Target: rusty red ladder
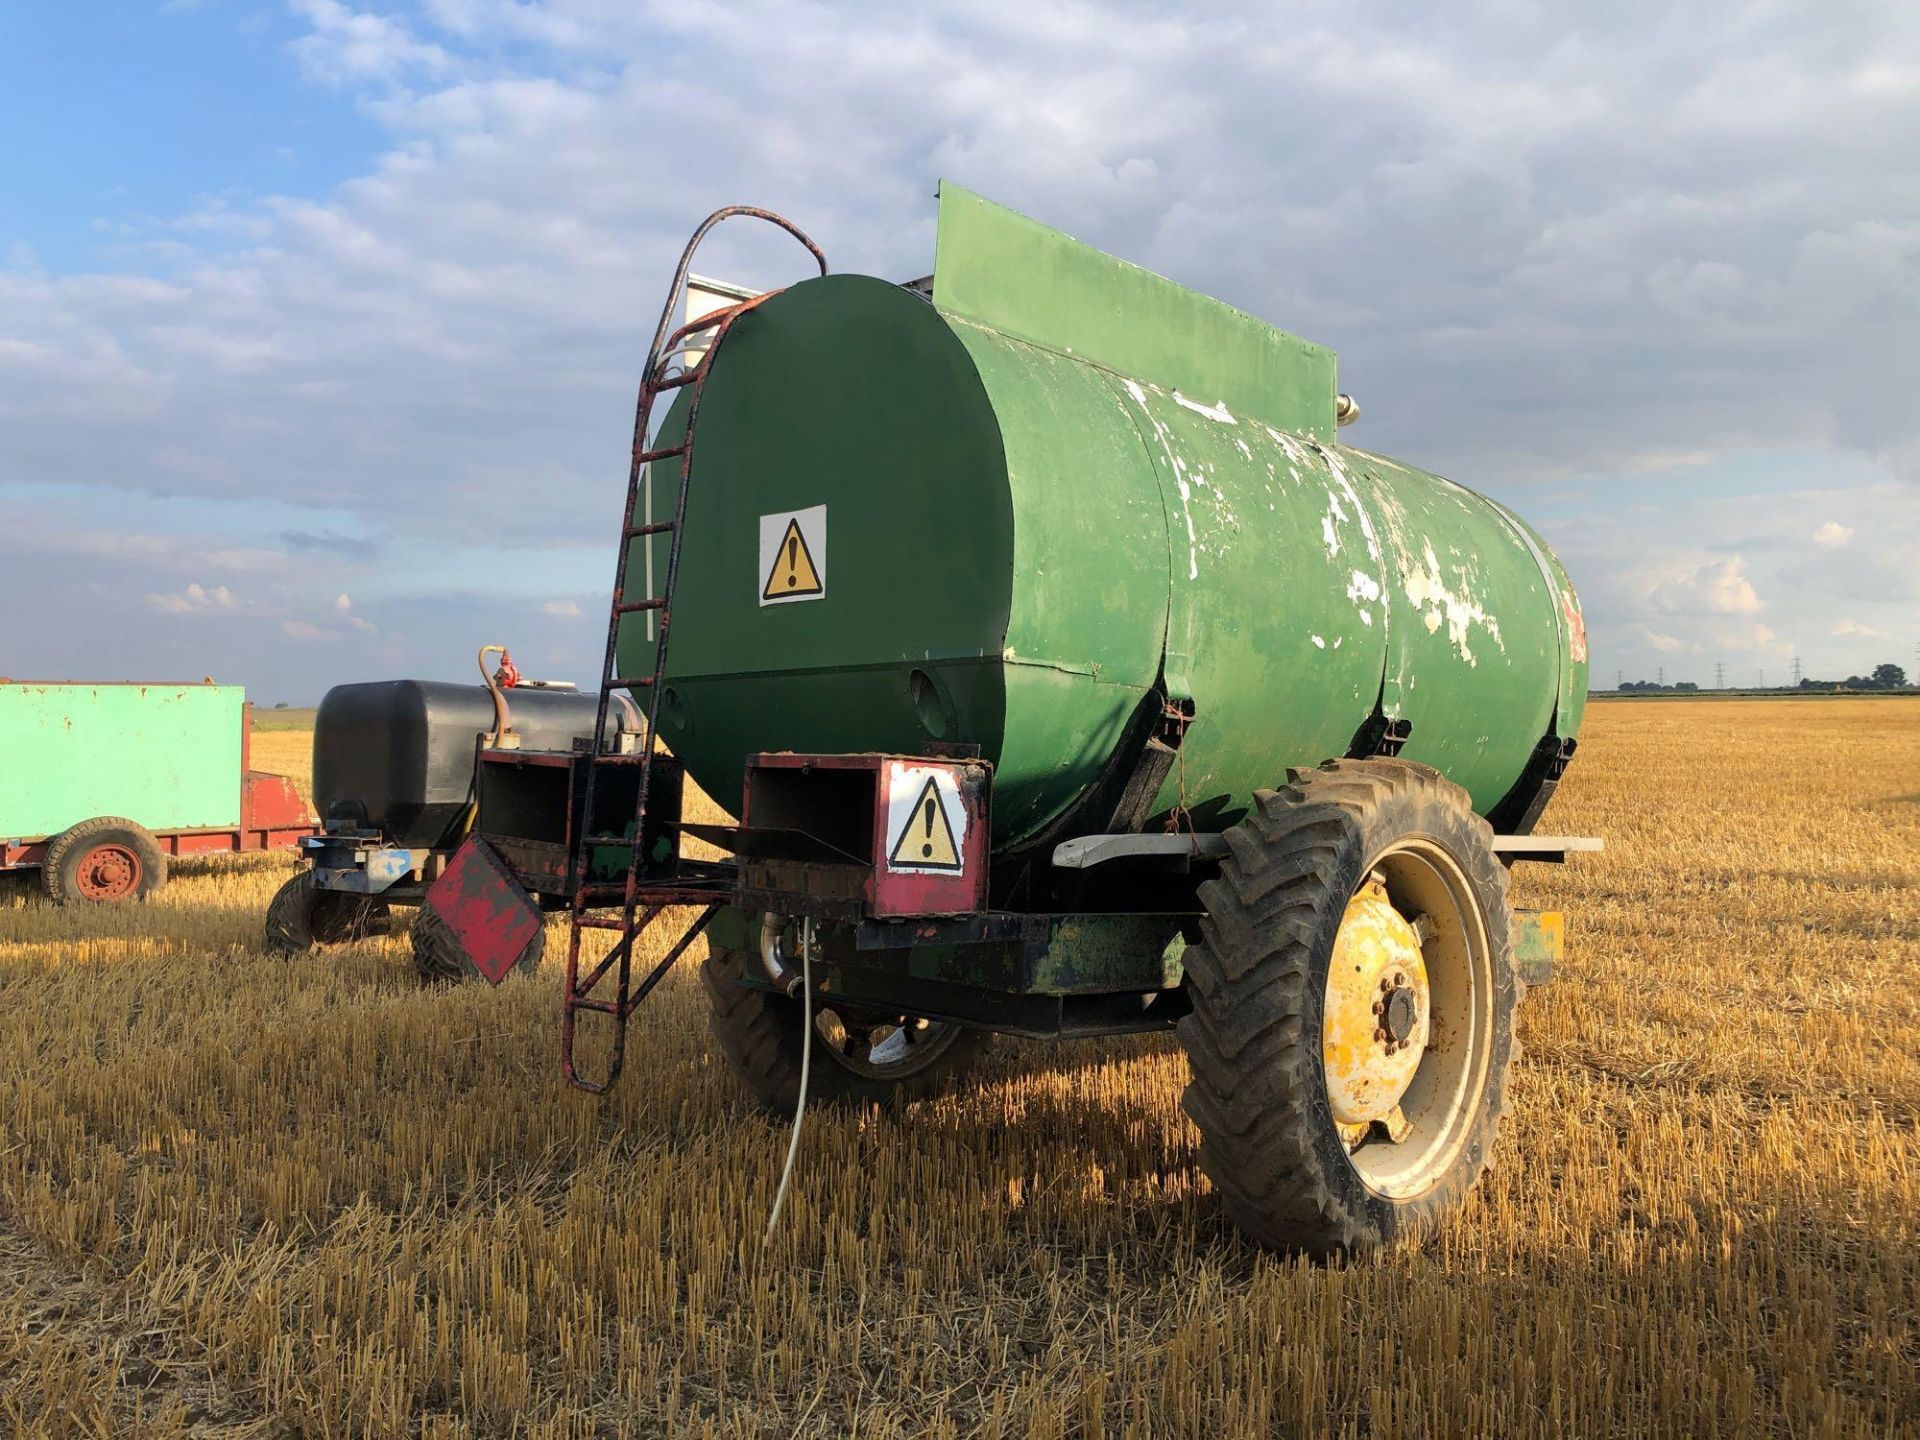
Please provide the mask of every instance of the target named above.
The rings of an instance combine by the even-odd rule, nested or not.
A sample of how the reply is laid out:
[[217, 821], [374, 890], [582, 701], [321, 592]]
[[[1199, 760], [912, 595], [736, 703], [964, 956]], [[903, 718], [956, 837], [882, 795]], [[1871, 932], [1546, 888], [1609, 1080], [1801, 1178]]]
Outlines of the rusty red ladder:
[[[693, 447], [703, 382], [732, 323], [768, 296], [756, 296], [671, 329], [698, 246], [717, 224], [736, 215], [763, 220], [784, 229], [804, 246], [825, 275], [829, 267], [819, 247], [784, 216], [757, 207], [731, 206], [716, 210], [697, 228], [684, 250], [648, 354], [637, 401], [631, 459], [591, 752], [587, 767], [582, 822], [571, 874], [573, 889], [562, 1026], [562, 1066], [568, 1084], [597, 1094], [609, 1090], [623, 1069], [628, 1018], [700, 934], [719, 907], [711, 889], [641, 881], [642, 844], [656, 751], [653, 741], [667, 664], [669, 634], [693, 460]], [[596, 782], [605, 767], [639, 766], [631, 828], [628, 833], [593, 833]], [[697, 906], [700, 910], [664, 956], [635, 984], [633, 958], [638, 940], [670, 907]], [[618, 644], [624, 616], [643, 613], [658, 617], [652, 674], [626, 677], [618, 673]], [[604, 1079], [587, 1079], [575, 1063], [576, 1018], [583, 1011], [607, 1015], [613, 1028]], [[646, 725], [636, 752], [608, 748], [606, 728], [611, 700], [616, 688], [645, 693]], [[635, 520], [644, 479], [655, 462], [678, 459], [678, 482], [672, 521]], [[660, 594], [627, 600], [628, 567], [636, 539], [651, 553], [651, 536], [671, 536]], [[690, 386], [684, 434], [676, 445], [649, 447], [653, 408], [662, 392]], [[593, 882], [590, 861], [596, 846], [629, 846], [629, 859], [621, 884]], [[617, 932], [614, 947], [583, 976], [580, 958], [582, 935], [589, 930]], [[670, 363], [691, 336], [712, 331], [704, 360], [669, 374]], [[593, 994], [611, 970], [617, 976], [613, 995]], [[617, 909], [617, 916], [593, 912]]]

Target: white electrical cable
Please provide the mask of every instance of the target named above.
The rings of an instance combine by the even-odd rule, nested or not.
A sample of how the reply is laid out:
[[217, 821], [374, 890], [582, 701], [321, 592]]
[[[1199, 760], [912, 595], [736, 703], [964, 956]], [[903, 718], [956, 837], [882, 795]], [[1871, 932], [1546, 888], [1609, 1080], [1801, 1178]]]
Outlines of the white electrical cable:
[[814, 1029], [811, 1010], [811, 960], [813, 923], [810, 917], [801, 921], [801, 943], [803, 1007], [803, 1044], [798, 1096], [791, 1137], [780, 1182], [772, 1208], [763, 1246], [771, 1242], [786, 1198], [801, 1137], [810, 1067], [811, 1040]]

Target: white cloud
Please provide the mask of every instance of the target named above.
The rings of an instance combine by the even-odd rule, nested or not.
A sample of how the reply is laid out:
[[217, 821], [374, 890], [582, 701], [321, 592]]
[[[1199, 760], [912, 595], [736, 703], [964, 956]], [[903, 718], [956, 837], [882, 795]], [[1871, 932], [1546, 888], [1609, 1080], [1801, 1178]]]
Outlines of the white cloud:
[[[823, 241], [837, 271], [923, 275], [932, 259], [932, 182], [941, 173], [1340, 350], [1342, 382], [1367, 408], [1353, 440], [1495, 490], [1532, 520], [1539, 478], [1577, 489], [1592, 473], [1659, 470], [1676, 501], [1731, 452], [1802, 449], [1811, 475], [1858, 456], [1920, 482], [1920, 418], [1904, 393], [1920, 367], [1920, 225], [1889, 205], [1920, 142], [1920, 110], [1908, 103], [1920, 8], [1676, 11], [1652, 31], [1631, 9], [1589, 16], [1576, 43], [1523, 7], [1468, 7], [1440, 27], [1411, 2], [1272, 25], [1225, 10], [946, 1], [866, 9], [764, 0], [672, 8], [591, 0], [291, 0], [307, 31], [294, 50], [310, 77], [343, 90], [383, 132], [383, 153], [327, 193], [224, 199], [182, 216], [104, 215], [136, 261], [61, 274], [19, 248], [0, 271], [0, 487], [62, 477], [232, 512], [235, 532], [193, 554], [198, 538], [99, 533], [96, 551], [138, 568], [137, 596], [225, 579], [245, 592], [257, 664], [279, 665], [279, 616], [321, 615], [338, 633], [373, 623], [329, 604], [344, 585], [385, 617], [406, 574], [368, 578], [370, 548], [401, 534], [451, 559], [504, 540], [529, 550], [608, 543], [637, 363], [634, 351], [688, 230], [722, 194], [784, 209]], [[1879, 509], [1805, 508], [1748, 543], [1775, 497], [1748, 497], [1673, 539], [1663, 514], [1542, 531], [1572, 557], [1597, 642], [1652, 655], [1655, 633], [1689, 647], [1788, 643], [1755, 618], [1816, 638], [1841, 618], [1891, 629], [1920, 569], [1910, 484]], [[700, 266], [768, 285], [801, 273], [796, 249], [736, 224], [718, 231]], [[494, 612], [441, 580], [407, 601], [422, 653]], [[330, 511], [304, 523], [349, 543], [288, 551], [286, 520], [248, 521], [270, 475], [276, 496], [325, 495]], [[1833, 526], [1859, 532], [1835, 554], [1818, 537]], [[60, 598], [89, 582], [46, 566]]]
[[1862, 623], [1850, 618], [1842, 618], [1831, 627], [1829, 632], [1832, 636], [1842, 638], [1852, 637], [1861, 638], [1890, 638], [1888, 632]]
[[580, 606], [574, 600], [554, 600], [543, 603], [540, 608], [543, 614], [559, 617], [578, 617], [582, 612]]
[[1745, 573], [1747, 563], [1741, 555], [1734, 555], [1707, 563], [1657, 583], [1650, 594], [1654, 606], [1663, 612], [1686, 615], [1755, 615], [1765, 607]]
[[1812, 538], [1814, 544], [1822, 549], [1831, 550], [1842, 548], [1849, 544], [1854, 537], [1854, 529], [1829, 520], [1813, 533]]
[[305, 620], [289, 619], [281, 622], [280, 629], [282, 634], [291, 639], [302, 642], [334, 641], [341, 638], [339, 632], [319, 626]]
[[[1736, 623], [1710, 626], [1707, 633], [1711, 648], [1742, 653], [1785, 656], [1793, 652], [1792, 642], [1782, 637], [1767, 625], [1756, 622]], [[1708, 646], [1701, 646], [1703, 652]]]
[[288, 0], [292, 9], [310, 22], [311, 32], [294, 43], [293, 50], [311, 76], [335, 85], [365, 80], [393, 81], [413, 71], [441, 74], [452, 68], [452, 59], [442, 47], [417, 40], [404, 20], [376, 13], [353, 11], [338, 0]]
[[162, 613], [174, 615], [200, 615], [234, 611], [238, 600], [226, 586], [203, 587], [196, 582], [188, 584], [182, 591], [166, 593], [150, 593], [145, 597], [149, 607]]
[[1664, 654], [1671, 654], [1685, 651], [1688, 647], [1685, 641], [1677, 637], [1647, 628], [1642, 631], [1645, 640], [1654, 650]]
[[334, 608], [347, 624], [359, 631], [370, 634], [378, 634], [378, 626], [358, 615], [352, 613], [352, 601], [347, 593], [342, 592], [335, 597]]

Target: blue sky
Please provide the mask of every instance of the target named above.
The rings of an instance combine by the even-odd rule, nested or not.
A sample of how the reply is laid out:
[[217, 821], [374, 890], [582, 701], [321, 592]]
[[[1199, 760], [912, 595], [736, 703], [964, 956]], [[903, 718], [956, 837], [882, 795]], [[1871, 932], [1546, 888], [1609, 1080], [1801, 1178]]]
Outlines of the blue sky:
[[[1588, 608], [1596, 677], [1750, 678], [1914, 663], [1920, 623], [1920, 169], [1920, 23], [1907, 5], [1627, 4], [1580, 16], [1546, 3], [1382, 4], [1361, 12], [975, 0], [890, 9], [784, 0], [431, 0], [61, 4], [13, 0], [0, 16], [0, 500], [0, 568], [42, 613], [0, 645], [0, 672], [44, 676], [221, 675], [272, 703], [373, 674], [463, 675], [480, 640], [506, 639], [533, 669], [588, 681], [597, 651], [630, 398], [647, 326], [685, 231], [714, 204], [750, 200], [796, 215], [844, 268], [904, 279], [930, 268], [933, 185], [941, 174], [1333, 347], [1365, 413], [1354, 443], [1436, 468], [1514, 505], [1562, 553]], [[759, 284], [790, 278], [779, 248], [729, 242], [714, 267]]]
[[10, 0], [0, 11], [0, 123], [10, 138], [4, 172], [9, 202], [0, 215], [0, 255], [25, 244], [43, 264], [59, 269], [148, 268], [155, 260], [144, 249], [164, 223], [214, 204], [245, 208], [274, 193], [321, 194], [368, 167], [385, 143], [384, 133], [343, 89], [306, 83], [291, 47], [307, 27], [277, 5], [212, 1], [169, 5], [131, 0]]

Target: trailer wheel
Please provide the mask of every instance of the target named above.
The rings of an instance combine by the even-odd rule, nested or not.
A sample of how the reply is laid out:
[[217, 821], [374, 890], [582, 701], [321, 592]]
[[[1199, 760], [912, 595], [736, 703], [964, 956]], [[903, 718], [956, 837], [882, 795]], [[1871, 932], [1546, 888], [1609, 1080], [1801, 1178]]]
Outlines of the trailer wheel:
[[391, 911], [387, 900], [319, 888], [312, 870], [301, 870], [278, 889], [268, 908], [265, 924], [267, 948], [283, 954], [294, 955], [309, 953], [315, 944], [337, 944], [391, 933]]
[[145, 898], [164, 886], [168, 871], [167, 857], [149, 831], [135, 822], [119, 817], [97, 817], [78, 823], [51, 841], [43, 864], [42, 881], [48, 897], [57, 902], [81, 900], [93, 903], [116, 903]]
[[[485, 979], [472, 965], [464, 949], [445, 921], [428, 906], [421, 906], [411, 928], [412, 953], [415, 967], [422, 981], [429, 984], [458, 983]], [[530, 973], [539, 969], [544, 952], [544, 928], [536, 928], [512, 967], [515, 972]]]
[[1255, 811], [1228, 833], [1230, 852], [1219, 877], [1202, 885], [1202, 941], [1185, 955], [1192, 1011], [1177, 1026], [1192, 1069], [1182, 1106], [1201, 1131], [1201, 1165], [1238, 1227], [1263, 1244], [1321, 1255], [1363, 1251], [1426, 1232], [1455, 1210], [1487, 1166], [1504, 1106], [1518, 983], [1512, 966], [1506, 872], [1493, 853], [1491, 828], [1475, 814], [1466, 793], [1428, 768], [1399, 760], [1330, 761], [1314, 770], [1291, 770], [1285, 788], [1257, 793]]
[[[895, 1098], [913, 1098], [936, 1091], [969, 1065], [979, 1050], [980, 1035], [961, 1025], [824, 1004], [817, 996], [814, 1004], [815, 1031], [808, 1088], [810, 1102], [885, 1104]], [[748, 966], [758, 961], [747, 952], [713, 944], [700, 970], [709, 997], [711, 1030], [731, 1065], [765, 1108], [790, 1115], [798, 1101], [802, 1046], [802, 1001], [741, 985]]]

